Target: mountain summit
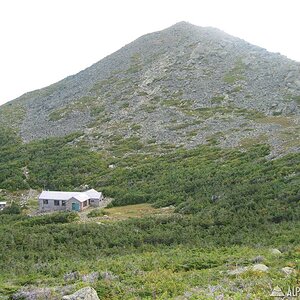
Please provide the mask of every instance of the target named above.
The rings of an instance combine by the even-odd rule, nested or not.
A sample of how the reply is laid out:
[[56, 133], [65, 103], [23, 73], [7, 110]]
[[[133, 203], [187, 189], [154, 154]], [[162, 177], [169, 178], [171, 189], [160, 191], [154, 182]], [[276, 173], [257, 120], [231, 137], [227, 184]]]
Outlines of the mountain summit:
[[154, 142], [158, 145], [169, 145], [191, 147], [214, 140], [222, 146], [239, 146], [250, 141], [262, 141], [270, 143], [276, 153], [297, 150], [295, 142], [299, 138], [300, 64], [276, 53], [272, 53], [211, 27], [200, 27], [184, 22], [180, 22], [164, 30], [144, 35], [136, 40], [84, 70], [45, 88], [28, 93], [0, 107], [0, 125], [16, 129], [25, 142], [52, 136], [63, 136], [77, 131], [84, 132], [80, 139], [87, 141], [95, 149], [112, 147], [116, 138], [134, 138], [145, 144]]

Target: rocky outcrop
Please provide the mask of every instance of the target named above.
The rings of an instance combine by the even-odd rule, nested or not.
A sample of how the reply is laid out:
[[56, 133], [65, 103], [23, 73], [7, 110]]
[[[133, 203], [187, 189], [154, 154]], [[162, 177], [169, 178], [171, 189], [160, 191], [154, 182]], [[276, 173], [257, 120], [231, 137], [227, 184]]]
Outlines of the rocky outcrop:
[[299, 108], [300, 94], [300, 64], [288, 59], [280, 54], [270, 53], [265, 50], [213, 28], [198, 27], [185, 22], [181, 22], [162, 31], [145, 35], [83, 71], [46, 88], [26, 94], [0, 108], [0, 124], [18, 129], [24, 141], [55, 136], [63, 136], [73, 132], [83, 131], [82, 139], [89, 143], [95, 149], [109, 149], [113, 143], [110, 136], [135, 137], [145, 144], [151, 139], [157, 145], [167, 144], [180, 145], [190, 148], [203, 144], [212, 139], [217, 139], [222, 147], [233, 147], [242, 145], [243, 140], [251, 140], [268, 142], [277, 150], [287, 151], [287, 145], [291, 145], [291, 151], [298, 151], [294, 143], [288, 143], [286, 131], [294, 141], [299, 137], [300, 112]]
[[282, 254], [281, 251], [275, 248], [274, 248], [270, 250], [271, 254], [277, 256], [278, 256]]
[[248, 271], [249, 269], [249, 267], [239, 267], [232, 270], [230, 270], [226, 273], [228, 273], [228, 275], [235, 276], [240, 275]]
[[71, 295], [63, 296], [62, 300], [100, 300], [98, 296], [96, 291], [92, 288], [90, 287], [86, 287], [77, 291], [73, 294]]
[[48, 299], [55, 300], [59, 300], [63, 297], [62, 296], [70, 293], [74, 290], [74, 286], [70, 285], [66, 285], [68, 286], [47, 287], [27, 286], [26, 286], [22, 288], [18, 291], [12, 295], [12, 299], [15, 300], [44, 300]]
[[294, 272], [295, 274], [295, 270], [293, 268], [289, 267], [285, 267], [280, 270], [287, 276], [289, 276], [293, 274]]
[[252, 271], [263, 272], [267, 272], [269, 269], [270, 268], [263, 264], [256, 264], [252, 267]]

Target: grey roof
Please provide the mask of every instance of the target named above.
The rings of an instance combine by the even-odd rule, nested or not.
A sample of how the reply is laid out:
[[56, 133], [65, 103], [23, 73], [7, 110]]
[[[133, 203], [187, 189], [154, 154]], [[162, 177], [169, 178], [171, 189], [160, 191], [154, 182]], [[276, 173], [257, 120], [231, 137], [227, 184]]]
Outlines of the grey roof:
[[91, 198], [86, 194], [84, 193], [80, 193], [76, 195], [71, 197], [72, 198], [73, 198], [81, 202], [85, 201]]
[[90, 198], [97, 199], [101, 198], [102, 194], [102, 193], [95, 190], [95, 189], [91, 189], [84, 192], [84, 193], [88, 195]]
[[68, 200], [72, 197], [76, 196], [77, 195], [81, 193], [77, 192], [70, 192], [52, 191], [43, 191], [39, 197], [39, 199], [44, 200], [42, 199], [47, 199], [64, 200]]
[[40, 194], [39, 199], [42, 200], [46, 199], [51, 200], [49, 199], [58, 200], [62, 200], [66, 201], [72, 198], [74, 198], [81, 202], [85, 201], [91, 198], [96, 199], [94, 198], [99, 198], [102, 194], [93, 189], [92, 189], [85, 192], [72, 192], [52, 191], [44, 191]]

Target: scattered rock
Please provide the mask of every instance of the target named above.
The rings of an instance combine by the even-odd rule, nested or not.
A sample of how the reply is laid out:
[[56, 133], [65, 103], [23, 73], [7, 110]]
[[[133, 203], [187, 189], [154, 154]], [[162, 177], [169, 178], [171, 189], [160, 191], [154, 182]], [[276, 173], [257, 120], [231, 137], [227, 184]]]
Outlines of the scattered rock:
[[71, 272], [66, 274], [65, 273], [63, 277], [65, 282], [71, 281], [78, 280], [80, 277], [79, 273], [77, 271], [73, 271], [75, 272]]
[[283, 253], [281, 251], [275, 248], [270, 250], [271, 254], [276, 255], [280, 255]]
[[77, 291], [73, 294], [65, 296], [63, 296], [62, 300], [100, 300], [96, 292], [93, 288], [89, 287], [85, 287]]
[[212, 203], [213, 202], [217, 202], [219, 199], [220, 198], [219, 195], [212, 195], [211, 198]]
[[171, 210], [175, 208], [173, 205], [169, 205], [171, 206], [162, 207], [161, 210]]
[[93, 283], [97, 281], [99, 277], [99, 272], [92, 272], [94, 273], [87, 274], [82, 276], [82, 279], [84, 282]]
[[113, 274], [114, 273], [108, 272], [103, 272], [99, 275], [101, 275], [102, 279], [107, 280], [114, 280], [118, 279], [118, 276]]
[[53, 293], [51, 288], [43, 287], [45, 288], [29, 288], [23, 289], [15, 293], [12, 297], [13, 300], [25, 299], [27, 300], [46, 299], [52, 299], [50, 298]]
[[233, 270], [228, 271], [228, 275], [233, 275], [231, 276], [235, 275], [239, 275], [244, 273], [250, 269], [247, 267], [240, 267], [238, 268], [237, 268]]
[[266, 259], [262, 256], [258, 256], [254, 257], [251, 261], [253, 262], [251, 263], [257, 264], [262, 262]]
[[265, 272], [267, 272], [269, 268], [265, 265], [263, 264], [256, 264], [252, 267], [252, 271]]
[[295, 271], [293, 268], [289, 267], [285, 267], [281, 269], [281, 270], [284, 274], [288, 276], [292, 275]]
[[26, 286], [22, 288], [14, 294], [12, 295], [12, 299], [15, 300], [42, 300], [46, 299], [57, 300], [61, 300], [62, 296], [70, 293], [74, 290], [74, 286], [70, 285], [66, 286], [60, 287], [42, 287], [30, 286]]

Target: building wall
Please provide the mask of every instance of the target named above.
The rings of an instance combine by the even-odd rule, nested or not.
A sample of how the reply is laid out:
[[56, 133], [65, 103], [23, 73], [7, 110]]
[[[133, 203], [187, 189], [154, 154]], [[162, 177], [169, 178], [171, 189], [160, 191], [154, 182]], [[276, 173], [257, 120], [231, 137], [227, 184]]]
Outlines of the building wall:
[[102, 192], [100, 198], [91, 198], [90, 201], [90, 205], [94, 207], [99, 207], [101, 202], [102, 200], [103, 202], [103, 197]]
[[94, 207], [98, 207], [100, 204], [100, 199], [98, 198], [91, 198], [90, 201], [90, 205]]
[[74, 198], [72, 198], [67, 201], [66, 210], [71, 211], [72, 211], [72, 203], [76, 203], [79, 204], [79, 211], [81, 211], [89, 207], [88, 200], [87, 201], [87, 206], [84, 207], [82, 202], [81, 202]]
[[43, 199], [39, 199], [39, 210], [42, 211], [64, 211], [66, 210], [66, 206], [62, 206], [62, 202], [63, 201], [59, 200], [59, 205], [54, 205], [54, 203], [55, 199], [46, 199], [48, 200], [48, 204], [44, 204], [44, 200]]
[[48, 199], [48, 204], [44, 204], [44, 200], [40, 199], [39, 200], [39, 210], [42, 211], [64, 211], [69, 210], [67, 211], [72, 211], [72, 202], [78, 203], [80, 211], [81, 211], [89, 207], [89, 206], [98, 207], [99, 207], [101, 200], [102, 202], [103, 197], [99, 198], [92, 198], [88, 200], [87, 201], [87, 206], [83, 206], [83, 203], [74, 198], [72, 198], [67, 201], [65, 206], [62, 206], [62, 200], [58, 200], [59, 202], [59, 206], [55, 205], [54, 204], [55, 199]]

